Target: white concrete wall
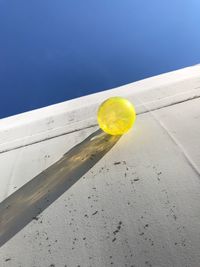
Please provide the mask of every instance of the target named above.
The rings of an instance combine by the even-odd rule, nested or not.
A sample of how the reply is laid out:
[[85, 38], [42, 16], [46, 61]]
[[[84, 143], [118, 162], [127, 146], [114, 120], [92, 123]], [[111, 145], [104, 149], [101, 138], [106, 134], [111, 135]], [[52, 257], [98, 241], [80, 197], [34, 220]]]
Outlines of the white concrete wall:
[[[4, 201], [21, 187], [41, 172], [61, 158], [70, 148], [84, 140], [87, 136], [97, 129], [95, 113], [100, 102], [109, 96], [120, 95], [127, 97], [135, 103], [138, 115], [135, 126], [128, 134], [124, 135], [104, 157], [80, 179], [46, 209], [0, 248], [0, 266], [19, 267], [45, 267], [49, 266], [64, 267], [105, 267], [109, 266], [160, 267], [200, 267], [200, 123], [200, 65], [151, 78], [112, 90], [70, 101], [49, 107], [8, 118], [0, 121], [0, 200]], [[0, 220], [0, 235], [4, 231]], [[0, 218], [3, 222], [4, 217], [0, 213]]]

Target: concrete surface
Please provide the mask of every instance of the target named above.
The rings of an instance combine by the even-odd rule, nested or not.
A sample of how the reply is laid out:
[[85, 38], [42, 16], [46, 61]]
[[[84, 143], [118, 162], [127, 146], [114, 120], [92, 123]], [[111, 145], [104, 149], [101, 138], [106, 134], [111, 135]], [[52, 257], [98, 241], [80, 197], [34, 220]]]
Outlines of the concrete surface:
[[[1, 210], [5, 209], [4, 203], [21, 189], [23, 185], [30, 183], [34, 177], [58, 161], [68, 151], [98, 129], [96, 125], [95, 113], [101, 101], [111, 95], [124, 95], [134, 102], [138, 114], [136, 124], [130, 132], [119, 139], [113, 147], [82, 176], [70, 187], [29, 223], [19, 231], [0, 248], [0, 266], [19, 267], [66, 267], [105, 267], [109, 266], [126, 267], [200, 267], [200, 127], [200, 67], [199, 65], [148, 79], [119, 88], [16, 116], [0, 121], [0, 167], [1, 173], [0, 180], [1, 186], [0, 190]], [[6, 213], [1, 212], [0, 217], [0, 237], [4, 231], [3, 222]]]

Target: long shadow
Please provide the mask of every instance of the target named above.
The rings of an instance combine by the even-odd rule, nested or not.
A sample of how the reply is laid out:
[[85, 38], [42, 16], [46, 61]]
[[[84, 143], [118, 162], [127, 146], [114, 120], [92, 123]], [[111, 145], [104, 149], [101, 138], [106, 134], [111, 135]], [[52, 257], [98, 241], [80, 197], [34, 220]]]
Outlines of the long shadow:
[[36, 176], [33, 179], [0, 203], [0, 247], [11, 238], [32, 220], [37, 218], [38, 215], [52, 203], [75, 183], [101, 159], [115, 144], [119, 140], [120, 136], [110, 136], [100, 130], [97, 130], [82, 142], [74, 147], [65, 154], [58, 161]]

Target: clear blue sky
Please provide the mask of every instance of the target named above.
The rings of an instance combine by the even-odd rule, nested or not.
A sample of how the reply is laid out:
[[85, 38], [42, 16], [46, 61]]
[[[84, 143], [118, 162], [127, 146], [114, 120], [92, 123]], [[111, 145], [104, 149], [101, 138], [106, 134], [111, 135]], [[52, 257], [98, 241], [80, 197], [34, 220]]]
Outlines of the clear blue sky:
[[0, 118], [85, 95], [119, 86], [128, 83], [147, 77], [198, 63], [200, 62], [200, 0], [75, 0], [0, 0]]

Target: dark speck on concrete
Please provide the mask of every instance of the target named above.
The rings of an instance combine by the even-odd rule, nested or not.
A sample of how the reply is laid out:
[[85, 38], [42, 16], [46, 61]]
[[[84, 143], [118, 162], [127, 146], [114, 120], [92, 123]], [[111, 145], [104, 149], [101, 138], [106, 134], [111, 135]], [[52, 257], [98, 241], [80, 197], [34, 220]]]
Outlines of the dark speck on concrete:
[[120, 230], [121, 229], [121, 225], [118, 225], [117, 229]]
[[6, 262], [10, 261], [12, 259], [10, 258], [6, 258], [5, 261]]
[[134, 181], [139, 181], [140, 179], [139, 178], [135, 178]]
[[48, 267], [55, 267], [55, 264], [52, 264]]
[[113, 238], [112, 242], [115, 242], [116, 240], [116, 238]]
[[146, 228], [150, 227], [149, 226], [149, 224], [147, 224], [143, 227]]
[[116, 230], [112, 233], [115, 235], [120, 231], [118, 230]]
[[95, 211], [92, 215], [96, 215], [98, 212], [99, 211]]
[[121, 228], [122, 222], [120, 221], [117, 227], [117, 229], [112, 233], [115, 235], [118, 233]]
[[114, 162], [114, 165], [118, 165], [122, 163], [120, 162]]
[[38, 220], [40, 219], [36, 216], [32, 217], [33, 220]]

